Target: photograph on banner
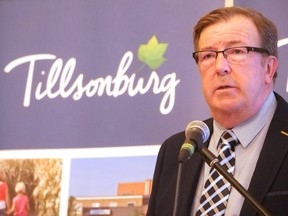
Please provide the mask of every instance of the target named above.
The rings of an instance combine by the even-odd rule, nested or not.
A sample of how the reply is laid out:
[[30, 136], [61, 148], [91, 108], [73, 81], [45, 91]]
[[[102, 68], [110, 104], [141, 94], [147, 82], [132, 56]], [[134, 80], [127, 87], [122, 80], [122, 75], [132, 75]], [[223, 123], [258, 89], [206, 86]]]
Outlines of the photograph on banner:
[[[0, 200], [0, 206], [4, 207], [7, 213], [12, 213], [15, 211], [19, 212], [19, 205], [25, 205], [23, 214], [26, 213], [32, 216], [43, 215], [59, 215], [61, 189], [62, 173], [62, 159], [8, 159], [6, 160], [0, 160], [0, 183], [1, 193], [4, 191], [8, 192], [0, 195], [5, 198], [5, 200]], [[3, 190], [4, 187], [7, 190]]]
[[113, 211], [113, 215], [146, 215], [152, 184], [153, 171], [156, 159], [156, 156], [135, 156], [133, 157], [87, 158], [83, 158], [71, 159], [69, 199], [69, 211], [71, 215], [90, 215], [105, 215], [105, 212]]

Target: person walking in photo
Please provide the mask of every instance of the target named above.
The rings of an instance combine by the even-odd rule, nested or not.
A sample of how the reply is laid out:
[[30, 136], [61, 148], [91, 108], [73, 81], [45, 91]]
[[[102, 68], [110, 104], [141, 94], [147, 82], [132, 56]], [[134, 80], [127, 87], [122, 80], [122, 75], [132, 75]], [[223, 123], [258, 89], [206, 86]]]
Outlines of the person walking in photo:
[[24, 193], [26, 193], [26, 188], [24, 182], [18, 182], [15, 187], [15, 191], [17, 194], [13, 199], [12, 206], [10, 210], [9, 209], [8, 214], [14, 212], [14, 216], [28, 216], [29, 210], [29, 201], [28, 196]]

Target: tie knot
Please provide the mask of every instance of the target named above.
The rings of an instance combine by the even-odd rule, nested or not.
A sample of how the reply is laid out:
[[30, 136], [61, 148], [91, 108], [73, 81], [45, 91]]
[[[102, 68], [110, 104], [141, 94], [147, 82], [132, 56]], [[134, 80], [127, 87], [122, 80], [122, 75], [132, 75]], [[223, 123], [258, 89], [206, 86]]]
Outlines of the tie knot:
[[233, 131], [232, 130], [228, 130], [224, 132], [223, 133], [221, 136], [221, 142], [222, 140], [220, 148], [222, 148], [223, 145], [230, 145], [232, 150], [234, 151], [235, 146], [240, 143], [239, 142], [239, 141], [237, 137]]

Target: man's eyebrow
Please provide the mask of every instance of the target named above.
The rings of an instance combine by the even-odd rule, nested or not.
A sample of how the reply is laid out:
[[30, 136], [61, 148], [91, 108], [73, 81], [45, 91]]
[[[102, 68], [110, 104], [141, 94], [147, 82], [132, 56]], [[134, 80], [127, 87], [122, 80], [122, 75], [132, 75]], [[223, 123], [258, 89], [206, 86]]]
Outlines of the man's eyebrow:
[[230, 46], [233, 45], [238, 45], [243, 44], [243, 41], [237, 40], [232, 40], [234, 41], [230, 41], [226, 44]]

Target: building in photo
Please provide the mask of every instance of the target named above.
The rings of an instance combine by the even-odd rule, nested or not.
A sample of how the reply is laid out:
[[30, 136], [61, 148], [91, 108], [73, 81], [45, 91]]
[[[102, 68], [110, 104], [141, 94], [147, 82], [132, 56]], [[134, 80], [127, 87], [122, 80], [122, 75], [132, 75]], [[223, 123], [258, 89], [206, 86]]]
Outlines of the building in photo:
[[152, 187], [152, 180], [151, 179], [141, 182], [130, 182], [118, 183], [117, 196], [88, 197], [79, 197], [73, 198], [73, 208], [68, 215], [72, 215], [93, 216], [91, 215], [102, 216], [108, 215], [115, 216], [142, 216], [146, 215], [150, 195]]

